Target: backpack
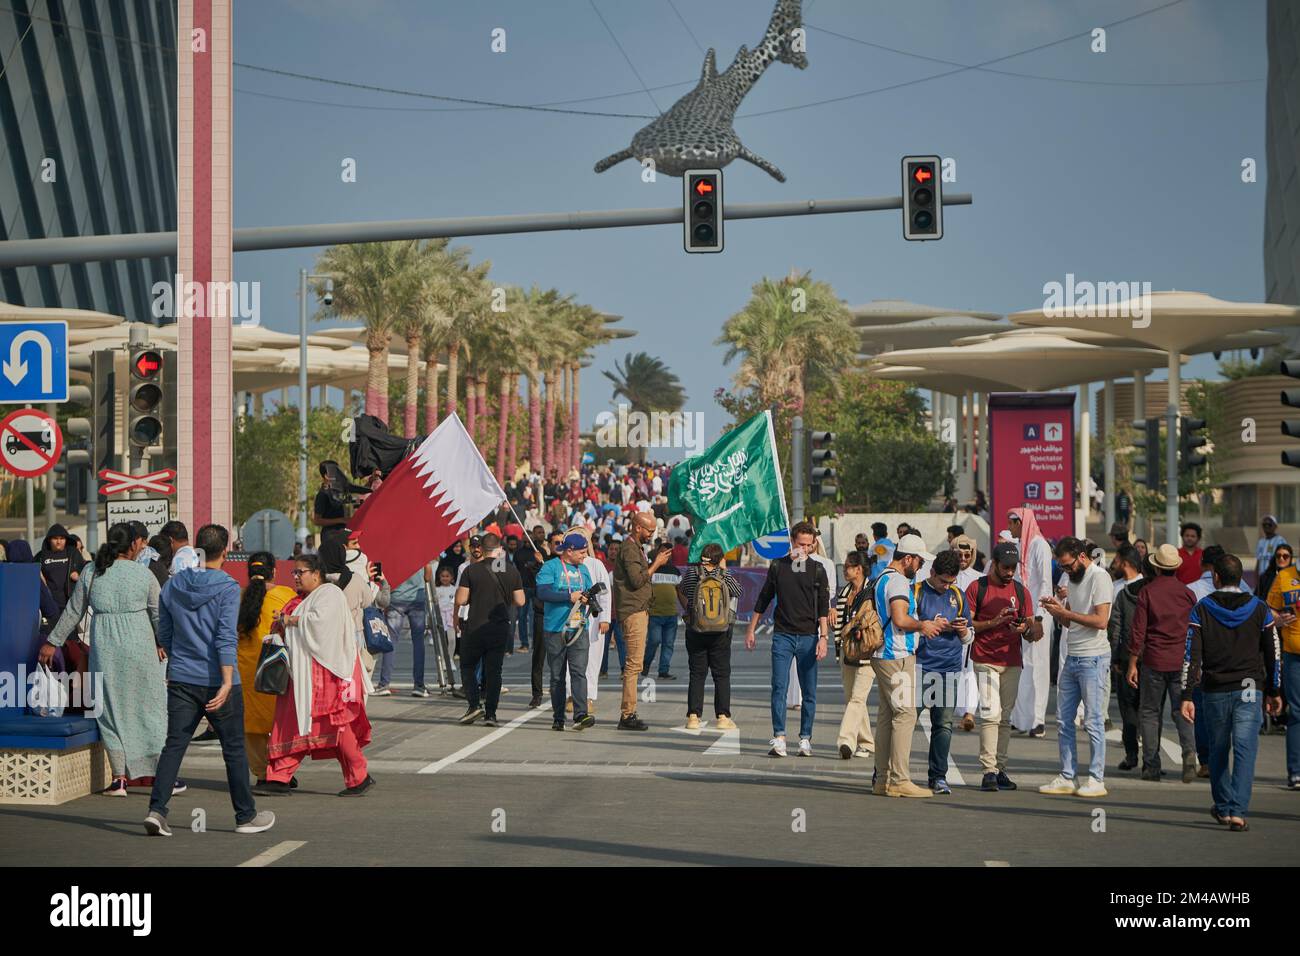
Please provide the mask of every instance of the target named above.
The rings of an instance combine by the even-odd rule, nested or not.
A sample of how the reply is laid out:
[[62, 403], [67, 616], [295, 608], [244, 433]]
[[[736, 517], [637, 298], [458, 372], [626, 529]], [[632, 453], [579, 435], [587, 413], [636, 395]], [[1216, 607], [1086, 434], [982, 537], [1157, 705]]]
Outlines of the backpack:
[[365, 644], [370, 653], [376, 655], [391, 652], [394, 648], [387, 622], [385, 612], [374, 606], [363, 609], [363, 625]]
[[874, 600], [874, 590], [865, 584], [859, 595], [856, 611], [852, 613], [843, 631], [842, 650], [843, 663], [851, 665], [860, 665], [868, 663], [876, 651], [884, 646], [883, 625], [879, 617]]
[[691, 630], [701, 633], [717, 633], [730, 631], [734, 618], [724, 572], [721, 568], [707, 568], [701, 565], [697, 585], [692, 603]]

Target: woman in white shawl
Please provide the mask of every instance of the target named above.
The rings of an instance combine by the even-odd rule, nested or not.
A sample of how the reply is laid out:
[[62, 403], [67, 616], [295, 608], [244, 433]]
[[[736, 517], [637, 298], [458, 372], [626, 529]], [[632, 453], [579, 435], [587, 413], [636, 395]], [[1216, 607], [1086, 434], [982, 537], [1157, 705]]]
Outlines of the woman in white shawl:
[[[565, 530], [563, 534], [580, 533], [587, 541], [587, 554], [583, 562], [590, 574], [593, 584], [604, 583], [604, 590], [597, 598], [599, 614], [593, 613], [589, 620], [589, 652], [586, 673], [588, 693], [587, 714], [594, 714], [601, 666], [604, 659], [604, 648], [608, 641], [612, 617], [612, 583], [610, 575], [603, 562], [594, 556], [591, 544], [591, 531], [580, 525]], [[566, 695], [572, 700], [568, 674], [566, 669]]]
[[268, 751], [269, 761], [265, 782], [254, 789], [258, 794], [288, 794], [294, 771], [309, 754], [313, 759], [337, 759], [342, 767], [346, 787], [339, 796], [360, 796], [375, 784], [362, 751], [371, 740], [371, 726], [364, 710], [368, 689], [346, 596], [338, 586], [327, 581], [318, 555], [303, 555], [296, 559], [294, 574], [302, 599], [287, 604], [281, 617], [291, 676], [289, 690], [278, 698]]

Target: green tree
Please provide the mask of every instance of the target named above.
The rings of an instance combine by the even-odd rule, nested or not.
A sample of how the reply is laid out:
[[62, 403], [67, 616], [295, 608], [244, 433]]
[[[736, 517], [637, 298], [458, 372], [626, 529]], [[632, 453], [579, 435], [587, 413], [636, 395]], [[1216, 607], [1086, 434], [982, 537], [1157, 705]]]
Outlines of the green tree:
[[[613, 397], [625, 399], [632, 411], [648, 414], [655, 412], [678, 412], [685, 404], [686, 396], [677, 375], [660, 359], [643, 351], [627, 354], [621, 364], [615, 359], [615, 372], [604, 371], [603, 375], [613, 384]], [[646, 449], [643, 445], [638, 451], [640, 461], [646, 461]], [[650, 436], [651, 441], [661, 441], [665, 436]]]
[[[254, 512], [270, 507], [283, 512], [297, 524], [298, 504], [299, 417], [297, 408], [291, 405], [278, 408], [273, 415], [263, 418], [246, 418], [235, 433], [235, 475], [234, 516], [236, 524], [243, 524]], [[310, 409], [308, 420], [308, 508], [319, 484], [318, 467], [320, 461], [330, 459], [337, 461], [347, 471], [348, 447], [344, 437], [348, 414], [330, 407], [319, 407]]]

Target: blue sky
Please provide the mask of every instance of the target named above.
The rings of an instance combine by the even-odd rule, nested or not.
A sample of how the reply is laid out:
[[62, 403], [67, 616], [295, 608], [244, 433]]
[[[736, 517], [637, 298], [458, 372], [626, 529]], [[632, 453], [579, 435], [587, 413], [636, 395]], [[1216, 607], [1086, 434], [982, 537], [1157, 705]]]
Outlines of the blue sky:
[[[855, 43], [823, 30], [966, 66], [1006, 56], [1160, 6], [1161, 0], [912, 0], [901, 2], [805, 1], [809, 69], [774, 64], [744, 101], [735, 128], [745, 144], [786, 171], [784, 185], [742, 161], [726, 167], [727, 199], [742, 202], [897, 194], [900, 156], [931, 151], [957, 160], [956, 191], [974, 193], [974, 206], [948, 208], [941, 242], [905, 243], [897, 211], [729, 223], [722, 255], [686, 255], [679, 225], [470, 239], [474, 260], [491, 259], [496, 282], [556, 287], [620, 315], [638, 337], [599, 349], [583, 383], [583, 428], [611, 401], [601, 372], [629, 350], [648, 350], [675, 369], [711, 437], [727, 422], [711, 395], [731, 377], [713, 340], [759, 278], [809, 268], [851, 303], [891, 297], [1006, 313], [1043, 304], [1043, 284], [1053, 280], [1138, 281], [1247, 301], [1263, 298], [1265, 0], [1187, 0], [1108, 30], [1103, 54], [1085, 37], [998, 62], [993, 69], [1089, 82], [1056, 82], [973, 70], [830, 104], [747, 118], [743, 114], [805, 104], [918, 79], [955, 68]], [[665, 176], [644, 184], [634, 161], [594, 175], [593, 162], [624, 147], [647, 120], [483, 109], [326, 85], [236, 68], [235, 89], [336, 105], [289, 102], [236, 92], [235, 175], [236, 226], [668, 206], [680, 203], [680, 180]], [[741, 44], [756, 45], [771, 13], [772, 0], [595, 0], [635, 72], [586, 0], [452, 3], [448, 0], [264, 0], [235, 8], [235, 61], [352, 82], [512, 103], [540, 103], [627, 92], [569, 108], [640, 114], [657, 112], [641, 85], [684, 84], [652, 94], [664, 110], [698, 78], [703, 47], [715, 46], [723, 69]], [[236, 256], [236, 279], [261, 281], [264, 325], [296, 330], [296, 274], [319, 250], [289, 250]], [[1240, 170], [1246, 156], [1259, 162], [1258, 182], [1242, 184]], [[1185, 374], [1212, 375], [1217, 365], [1208, 356], [1190, 363]], [[340, 181], [342, 159], [357, 160], [357, 183]], [[506, 53], [491, 52], [493, 29], [506, 30]]]

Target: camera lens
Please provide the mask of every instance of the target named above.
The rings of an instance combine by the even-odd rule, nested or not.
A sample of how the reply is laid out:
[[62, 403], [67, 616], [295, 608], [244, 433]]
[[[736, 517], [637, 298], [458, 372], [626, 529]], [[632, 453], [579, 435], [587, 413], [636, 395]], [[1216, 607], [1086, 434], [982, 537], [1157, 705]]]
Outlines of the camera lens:
[[713, 204], [707, 201], [702, 200], [695, 203], [693, 209], [693, 214], [698, 218], [708, 218], [712, 216], [713, 212]]
[[934, 219], [932, 214], [926, 210], [921, 210], [914, 213], [913, 220], [914, 227], [921, 230], [930, 229], [933, 225]]
[[715, 233], [712, 226], [706, 223], [702, 223], [695, 226], [693, 230], [693, 236], [697, 243], [708, 245], [714, 242]]

